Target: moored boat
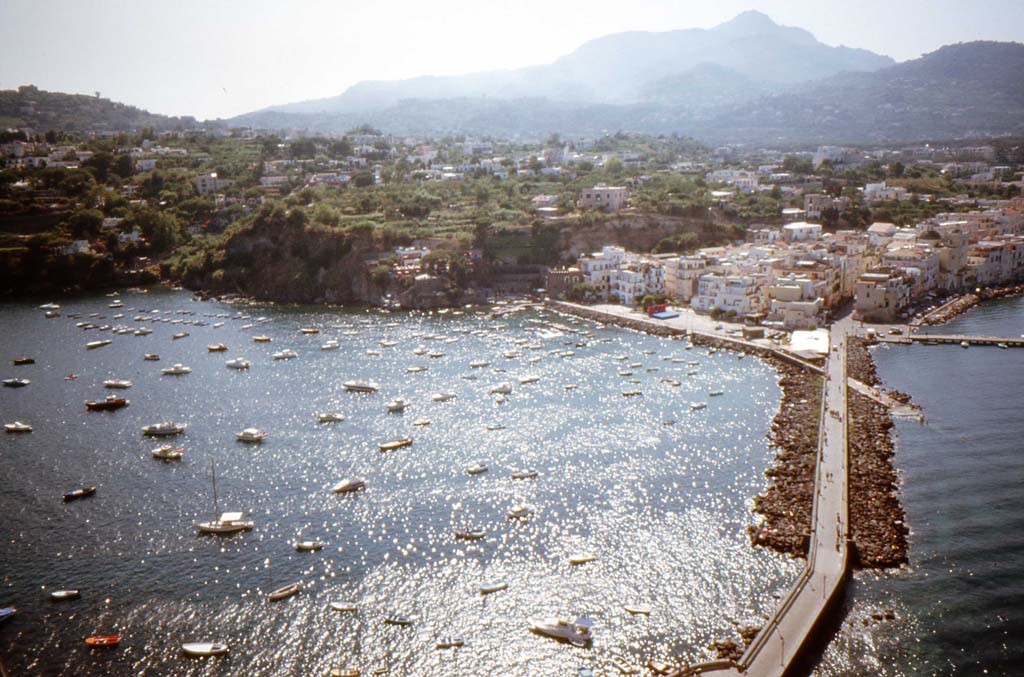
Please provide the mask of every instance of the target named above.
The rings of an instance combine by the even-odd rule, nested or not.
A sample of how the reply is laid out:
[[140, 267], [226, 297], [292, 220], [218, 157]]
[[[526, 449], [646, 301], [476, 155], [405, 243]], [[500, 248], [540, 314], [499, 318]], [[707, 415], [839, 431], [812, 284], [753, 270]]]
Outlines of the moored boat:
[[436, 393], [431, 396], [432, 401], [437, 402], [447, 402], [453, 400], [458, 396], [453, 392], [447, 391], [443, 392]]
[[463, 647], [465, 643], [463, 639], [459, 637], [452, 638], [441, 638], [435, 643], [435, 647], [442, 650], [446, 649]]
[[345, 478], [332, 487], [332, 493], [345, 493], [354, 492], [365, 488], [365, 481], [360, 478]]
[[27, 386], [32, 382], [28, 379], [9, 378], [2, 381], [3, 386], [7, 387], [18, 388]]
[[589, 553], [579, 553], [569, 557], [568, 561], [570, 565], [577, 566], [597, 560], [596, 555]]
[[458, 530], [454, 532], [454, 537], [458, 540], [480, 540], [484, 539], [486, 535], [486, 531], [482, 529], [474, 530], [464, 529], [462, 530]]
[[293, 359], [298, 357], [298, 354], [294, 350], [286, 349], [275, 353], [272, 356], [274, 360], [288, 360]]
[[374, 393], [378, 391], [380, 386], [376, 383], [371, 381], [360, 381], [352, 380], [343, 383], [343, 389], [348, 392], [369, 393]]
[[479, 589], [481, 595], [486, 595], [507, 589], [508, 585], [506, 581], [493, 581], [481, 585]]
[[86, 401], [85, 404], [88, 411], [109, 411], [118, 409], [128, 405], [130, 401], [124, 398], [121, 398], [114, 395], [109, 395], [104, 400], [96, 401]]
[[94, 495], [98, 489], [94, 486], [81, 487], [81, 488], [66, 492], [63, 495], [63, 502], [69, 502]]
[[218, 344], [209, 345], [207, 346], [208, 352], [223, 352], [228, 350], [228, 347], [223, 343], [216, 343]]
[[318, 421], [321, 423], [333, 423], [342, 422], [345, 420], [345, 416], [339, 413], [333, 412], [323, 412], [318, 415]]
[[329, 605], [330, 609], [335, 611], [348, 613], [353, 612], [358, 612], [358, 605], [353, 602], [331, 602]]
[[341, 344], [336, 340], [332, 339], [327, 341], [321, 345], [321, 350], [335, 350], [339, 348]]
[[81, 594], [79, 590], [75, 589], [67, 589], [65, 590], [59, 590], [51, 592], [49, 596], [52, 601], [68, 601], [80, 598]]
[[408, 626], [412, 624], [412, 620], [406, 616], [395, 614], [389, 614], [384, 617], [384, 622], [391, 625], [404, 626]]
[[126, 389], [131, 388], [133, 384], [130, 380], [115, 379], [104, 380], [102, 384], [106, 389]]
[[265, 336], [255, 336], [252, 341], [259, 343], [268, 343], [272, 341], [271, 337]]
[[99, 635], [95, 636], [92, 636], [85, 638], [84, 642], [91, 647], [108, 647], [117, 645], [120, 641], [120, 636], [116, 635]]
[[160, 358], [158, 354], [154, 354], [146, 353], [143, 357], [144, 361], [160, 361]]
[[466, 473], [470, 475], [476, 475], [484, 473], [488, 471], [488, 467], [482, 463], [478, 462], [466, 468]]
[[172, 340], [178, 340], [189, 336], [189, 332], [179, 332], [172, 335]]
[[636, 615], [636, 614], [643, 615], [649, 615], [652, 609], [649, 605], [641, 604], [636, 604], [632, 605], [626, 605], [622, 608], [628, 613]]
[[16, 421], [14, 422], [3, 425], [7, 433], [27, 433], [32, 432], [33, 429], [31, 425], [20, 421]]
[[147, 426], [142, 429], [145, 436], [159, 437], [168, 436], [172, 436], [180, 434], [185, 431], [187, 424], [181, 424], [170, 422], [160, 422], [162, 423], [152, 424]]
[[299, 552], [315, 552], [320, 550], [324, 547], [325, 543], [317, 540], [309, 540], [305, 541], [298, 541], [293, 544], [294, 549]]
[[236, 439], [241, 442], [250, 443], [260, 443], [267, 437], [265, 432], [255, 428], [246, 428], [236, 434]]
[[549, 618], [530, 621], [530, 630], [538, 634], [568, 642], [574, 646], [583, 647], [588, 645], [592, 640], [592, 620], [581, 616], [571, 623], [567, 621], [555, 618]]
[[518, 480], [532, 479], [538, 477], [538, 471], [531, 469], [525, 469], [523, 470], [513, 471], [510, 478]]
[[245, 370], [251, 368], [251, 363], [246, 359], [242, 357], [238, 357], [226, 361], [225, 364], [228, 368], [239, 370]]
[[189, 656], [198, 657], [220, 656], [229, 653], [229, 646], [225, 643], [197, 642], [199, 643], [188, 643], [182, 644], [182, 652]]
[[22, 356], [23, 357], [17, 357], [12, 360], [12, 365], [17, 366], [30, 365], [35, 363], [34, 358]]
[[388, 402], [386, 406], [388, 411], [392, 413], [400, 413], [404, 411], [410, 403], [402, 398], [397, 398], [389, 402]]
[[171, 445], [165, 445], [152, 450], [151, 454], [153, 458], [160, 460], [179, 460], [183, 457], [184, 447], [175, 447]]
[[112, 343], [112, 341], [108, 339], [103, 340], [99, 340], [86, 343], [86, 348], [90, 350], [94, 349], [108, 345]]
[[388, 442], [379, 444], [379, 449], [383, 452], [390, 451], [412, 445], [412, 438], [404, 438], [402, 439], [395, 440]]
[[283, 600], [293, 596], [297, 594], [301, 591], [302, 587], [300, 583], [292, 583], [272, 591], [268, 594], [268, 598], [271, 602]]
[[161, 370], [161, 374], [175, 376], [186, 375], [192, 372], [191, 368], [180, 363], [176, 363], [171, 367], [165, 368]]

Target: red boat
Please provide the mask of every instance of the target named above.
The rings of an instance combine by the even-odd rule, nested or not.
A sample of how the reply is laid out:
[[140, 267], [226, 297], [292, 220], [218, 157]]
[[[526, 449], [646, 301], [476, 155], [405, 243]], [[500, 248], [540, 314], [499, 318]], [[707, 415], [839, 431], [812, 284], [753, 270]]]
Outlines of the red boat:
[[97, 401], [86, 401], [85, 404], [88, 410], [115, 410], [128, 405], [129, 401], [123, 398], [112, 395], [111, 396], [107, 396], [105, 400]]
[[120, 636], [114, 635], [107, 635], [105, 636], [91, 636], [84, 639], [85, 643], [90, 646], [95, 647], [99, 647], [114, 646], [120, 642]]

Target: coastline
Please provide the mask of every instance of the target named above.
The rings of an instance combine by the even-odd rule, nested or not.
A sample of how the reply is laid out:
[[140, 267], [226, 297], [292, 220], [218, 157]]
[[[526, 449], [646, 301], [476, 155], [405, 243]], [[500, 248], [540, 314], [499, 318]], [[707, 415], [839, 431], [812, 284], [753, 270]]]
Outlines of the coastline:
[[913, 324], [917, 325], [938, 325], [943, 324], [966, 312], [983, 301], [1002, 298], [1024, 295], [1024, 284], [1017, 284], [1008, 286], [982, 289], [975, 292], [957, 295], [939, 307], [927, 313]]

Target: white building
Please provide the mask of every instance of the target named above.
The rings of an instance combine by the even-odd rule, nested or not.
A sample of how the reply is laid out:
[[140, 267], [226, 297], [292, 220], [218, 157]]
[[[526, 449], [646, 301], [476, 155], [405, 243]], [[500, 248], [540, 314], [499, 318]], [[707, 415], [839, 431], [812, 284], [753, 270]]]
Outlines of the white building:
[[856, 301], [854, 317], [859, 320], [874, 322], [890, 322], [898, 319], [909, 304], [910, 294], [910, 285], [908, 280], [896, 271], [881, 269], [862, 274], [856, 286]]
[[820, 224], [813, 224], [805, 222], [795, 222], [784, 225], [782, 230], [783, 234], [783, 239], [789, 242], [809, 241], [821, 239], [822, 227]]
[[681, 256], [667, 259], [663, 261], [665, 282], [665, 293], [672, 299], [685, 302], [689, 302], [696, 293], [697, 289], [697, 282], [700, 276], [707, 272], [707, 262], [702, 256]]
[[211, 173], [207, 174], [201, 174], [194, 178], [194, 182], [197, 191], [200, 195], [204, 196], [212, 192], [216, 192], [233, 185], [234, 181], [231, 180], [219, 179], [216, 173]]
[[865, 200], [869, 203], [883, 202], [888, 201], [900, 201], [908, 199], [910, 197], [905, 188], [899, 187], [888, 187], [884, 181], [879, 183], [870, 183], [865, 185], [863, 192]]
[[604, 246], [601, 251], [579, 257], [578, 262], [578, 267], [583, 277], [584, 284], [589, 285], [600, 295], [607, 296], [610, 290], [609, 279], [611, 271], [618, 268], [626, 259], [626, 253], [624, 248], [615, 246]]
[[768, 306], [764, 288], [756, 278], [748, 275], [725, 275], [710, 273], [699, 276], [697, 291], [691, 301], [691, 306], [698, 311], [707, 312], [715, 308], [725, 312], [733, 311], [739, 316], [751, 313], [763, 312]]

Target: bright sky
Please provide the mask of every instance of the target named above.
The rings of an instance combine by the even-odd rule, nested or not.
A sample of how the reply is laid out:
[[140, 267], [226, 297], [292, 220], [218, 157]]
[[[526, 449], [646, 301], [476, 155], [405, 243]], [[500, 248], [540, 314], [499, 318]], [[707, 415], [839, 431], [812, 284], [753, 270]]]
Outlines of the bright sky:
[[160, 113], [205, 118], [230, 116], [277, 104], [336, 95], [359, 80], [454, 74], [548, 63], [592, 38], [627, 30], [664, 30], [712, 27], [747, 9], [759, 9], [780, 24], [803, 27], [827, 44], [867, 48], [903, 61], [950, 43], [980, 39], [1024, 41], [1024, 0], [630, 0], [377, 0], [163, 0], [0, 0], [0, 89], [33, 83], [41, 89], [100, 95]]

